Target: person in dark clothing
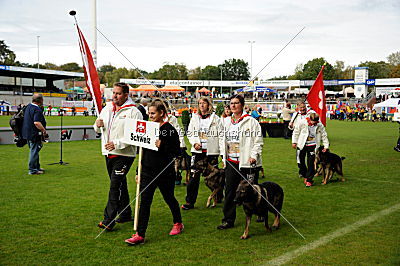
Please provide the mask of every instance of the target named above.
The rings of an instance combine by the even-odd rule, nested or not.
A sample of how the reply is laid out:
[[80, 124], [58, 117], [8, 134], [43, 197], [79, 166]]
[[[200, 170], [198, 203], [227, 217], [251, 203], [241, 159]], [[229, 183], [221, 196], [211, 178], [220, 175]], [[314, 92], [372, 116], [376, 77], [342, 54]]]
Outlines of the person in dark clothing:
[[158, 187], [164, 199], [171, 211], [174, 225], [168, 235], [178, 235], [183, 231], [184, 227], [181, 216], [179, 204], [174, 195], [175, 181], [175, 174], [174, 163], [175, 159], [180, 153], [179, 135], [175, 128], [168, 122], [163, 122], [167, 117], [167, 108], [161, 100], [157, 99], [149, 105], [149, 117], [152, 121], [160, 124], [159, 138], [156, 142], [156, 146], [158, 147], [158, 151], [143, 148], [143, 153], [141, 163], [142, 168], [141, 171], [140, 190], [141, 196], [137, 232], [130, 238], [124, 241], [131, 245], [140, 244], [144, 243], [145, 236], [150, 215], [150, 208], [156, 188]]
[[142, 98], [140, 101], [140, 105], [138, 106], [138, 110], [142, 113], [143, 119], [147, 121], [149, 119], [149, 115], [148, 115], [145, 107], [147, 106], [148, 102], [146, 98]]
[[22, 137], [27, 140], [30, 149], [29, 166], [29, 175], [44, 174], [44, 169], [40, 167], [39, 157], [39, 153], [42, 148], [42, 142], [47, 134], [46, 129], [46, 121], [43, 112], [42, 108], [43, 104], [43, 98], [42, 94], [35, 94], [32, 99], [32, 103], [28, 104], [25, 110], [24, 115], [24, 119], [22, 129]]

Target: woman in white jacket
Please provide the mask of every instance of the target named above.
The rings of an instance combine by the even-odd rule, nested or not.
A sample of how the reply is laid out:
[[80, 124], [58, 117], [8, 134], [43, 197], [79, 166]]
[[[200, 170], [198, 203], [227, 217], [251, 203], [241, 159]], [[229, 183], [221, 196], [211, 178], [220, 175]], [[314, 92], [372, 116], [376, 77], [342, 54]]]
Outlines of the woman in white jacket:
[[223, 159], [225, 167], [225, 197], [223, 210], [224, 216], [222, 220], [222, 224], [217, 227], [219, 229], [227, 229], [234, 226], [236, 215], [236, 204], [234, 203], [235, 193], [240, 182], [244, 176], [247, 180], [257, 182], [259, 173], [258, 169], [262, 166], [262, 153], [263, 141], [260, 124], [257, 121], [244, 111], [244, 97], [240, 95], [231, 96], [230, 103], [230, 108], [233, 113], [231, 117], [226, 117], [223, 122], [225, 136], [223, 143]]
[[218, 166], [218, 156], [221, 154], [220, 149], [221, 144], [219, 140], [222, 130], [222, 124], [220, 119], [213, 111], [212, 103], [210, 99], [206, 97], [201, 97], [198, 102], [198, 113], [193, 115], [188, 127], [187, 137], [192, 146], [191, 150], [192, 154], [191, 167], [191, 177], [187, 186], [186, 204], [184, 204], [180, 207], [184, 210], [188, 210], [193, 208], [197, 198], [201, 173], [194, 168], [195, 163], [200, 160], [207, 158], [207, 160], [211, 165]]
[[[329, 142], [325, 128], [322, 123], [319, 122], [319, 115], [315, 113], [311, 113], [309, 117], [299, 123], [295, 128], [292, 137], [292, 147], [299, 150], [298, 162], [300, 175], [304, 176], [304, 182], [307, 188], [308, 187], [312, 186], [313, 180], [312, 180], [315, 174], [314, 162], [315, 160], [315, 152], [319, 147], [322, 140], [324, 147], [325, 148], [321, 151], [325, 152], [329, 147]], [[307, 166], [305, 161], [307, 155]]]

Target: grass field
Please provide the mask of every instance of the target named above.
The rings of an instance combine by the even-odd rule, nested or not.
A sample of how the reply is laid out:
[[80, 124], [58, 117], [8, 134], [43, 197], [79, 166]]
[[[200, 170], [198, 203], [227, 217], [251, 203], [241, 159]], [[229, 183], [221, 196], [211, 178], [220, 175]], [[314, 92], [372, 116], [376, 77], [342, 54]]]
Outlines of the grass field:
[[[45, 165], [59, 160], [59, 144], [47, 143], [41, 153], [41, 162], [46, 171], [46, 175], [28, 176], [27, 171], [28, 147], [17, 148], [13, 145], [0, 145], [0, 181], [3, 189], [0, 195], [1, 216], [0, 231], [0, 264], [216, 264], [265, 264], [282, 255], [319, 240], [325, 236], [395, 205], [400, 203], [400, 154], [392, 150], [398, 138], [398, 123], [348, 122], [328, 121], [327, 129], [333, 152], [346, 157], [344, 164], [345, 182], [337, 182], [324, 186], [319, 185], [321, 179], [316, 177], [316, 185], [307, 189], [297, 175], [295, 153], [288, 140], [264, 138], [263, 161], [267, 180], [274, 181], [283, 187], [285, 194], [283, 214], [307, 239], [302, 239], [283, 219], [280, 230], [267, 234], [262, 224], [252, 223], [250, 227], [250, 240], [239, 240], [244, 228], [244, 212], [238, 207], [235, 227], [225, 231], [215, 230], [222, 217], [222, 204], [213, 209], [205, 209], [205, 203], [210, 191], [201, 183], [198, 201], [195, 209], [182, 213], [186, 232], [176, 237], [167, 236], [172, 224], [169, 211], [158, 190], [155, 196], [145, 245], [129, 247], [122, 241], [132, 234], [132, 224], [117, 225], [114, 232], [107, 232], [95, 239], [100, 232], [96, 225], [101, 219], [108, 192], [108, 179], [103, 158], [100, 154], [100, 141], [81, 141], [64, 143], [64, 158], [69, 166]], [[292, 259], [287, 263], [298, 265], [378, 264], [400, 265], [400, 210], [392, 213], [340, 236], [327, 243]], [[185, 186], [177, 186], [175, 192], [179, 202], [184, 204]], [[135, 188], [132, 169], [128, 179], [130, 193], [133, 200]], [[88, 124], [89, 119], [84, 121], [80, 117], [68, 123]], [[58, 123], [52, 117], [49, 124]]]

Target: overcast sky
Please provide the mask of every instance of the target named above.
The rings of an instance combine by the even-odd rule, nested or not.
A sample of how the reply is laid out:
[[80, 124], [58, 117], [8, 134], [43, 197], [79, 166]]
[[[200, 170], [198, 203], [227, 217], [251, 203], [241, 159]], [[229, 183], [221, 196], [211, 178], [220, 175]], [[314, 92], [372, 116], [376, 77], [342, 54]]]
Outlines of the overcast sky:
[[[190, 69], [198, 66], [217, 65], [230, 58], [241, 58], [250, 63], [250, 45], [248, 41], [256, 41], [253, 45], [253, 74], [258, 73], [263, 67], [297, 32], [306, 27], [298, 37], [259, 75], [263, 78], [292, 74], [296, 65], [317, 57], [324, 57], [332, 64], [337, 60], [345, 61], [345, 65], [356, 65], [365, 60], [376, 61], [385, 60], [389, 54], [400, 50], [400, 0], [378, 0], [292, 1], [266, 1], [248, 0], [244, 1], [210, 0], [177, 0], [115, 1], [97, 0], [97, 27], [109, 39], [138, 67], [147, 71], [153, 71], [159, 68], [165, 63], [183, 63]], [[71, 62], [81, 62], [73, 18], [67, 14], [72, 9], [77, 11], [77, 20], [90, 46], [93, 42], [92, 17], [92, 0], [70, 0], [66, 1], [54, 0], [0, 0], [0, 36], [16, 54], [20, 62], [37, 63], [37, 36], [40, 35], [40, 63], [49, 62], [60, 64]], [[116, 66], [133, 67], [98, 33], [98, 66], [110, 63]]]

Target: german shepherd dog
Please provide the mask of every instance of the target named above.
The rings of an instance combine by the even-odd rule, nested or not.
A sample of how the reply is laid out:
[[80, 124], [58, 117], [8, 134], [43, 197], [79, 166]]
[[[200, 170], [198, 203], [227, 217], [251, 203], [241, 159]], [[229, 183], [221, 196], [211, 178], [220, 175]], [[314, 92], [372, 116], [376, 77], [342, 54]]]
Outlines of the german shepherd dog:
[[334, 173], [335, 172], [341, 176], [341, 181], [345, 181], [343, 174], [343, 171], [342, 162], [345, 158], [346, 157], [341, 157], [336, 154], [332, 153], [328, 150], [324, 152], [321, 151], [325, 148], [321, 145], [316, 152], [315, 163], [315, 169], [317, 169], [318, 164], [319, 166], [316, 176], [322, 174], [323, 177], [322, 184], [325, 185], [330, 181]]
[[[217, 203], [221, 201], [223, 196], [222, 192], [224, 188], [225, 184], [225, 178], [224, 169], [220, 169], [215, 167], [208, 162], [206, 158], [201, 160], [200, 160], [195, 163], [194, 168], [201, 172], [204, 177], [205, 185], [211, 190], [211, 194], [208, 198], [207, 202], [206, 207], [215, 207]], [[211, 199], [214, 202], [211, 206]]]
[[[284, 195], [282, 188], [277, 184], [272, 182], [265, 182], [261, 184], [255, 184], [250, 181], [242, 180], [239, 185], [236, 191], [236, 195], [234, 200], [237, 205], [243, 205], [243, 208], [246, 215], [246, 223], [244, 232], [240, 239], [247, 239], [249, 236], [249, 227], [251, 220], [252, 215], [254, 214], [264, 218], [264, 224], [268, 232], [272, 231], [268, 224], [268, 211], [273, 213], [275, 216], [274, 222], [272, 226], [273, 229], [278, 229], [280, 225], [280, 214], [282, 207], [283, 203]], [[268, 202], [265, 200], [267, 198]]]
[[181, 171], [186, 170], [185, 183], [186, 184], [188, 184], [190, 176], [191, 164], [191, 158], [186, 151], [187, 150], [182, 149], [181, 151], [182, 151], [180, 155], [176, 157], [175, 162], [175, 170], [177, 177], [176, 175], [176, 180], [181, 180], [182, 178], [180, 170]]

